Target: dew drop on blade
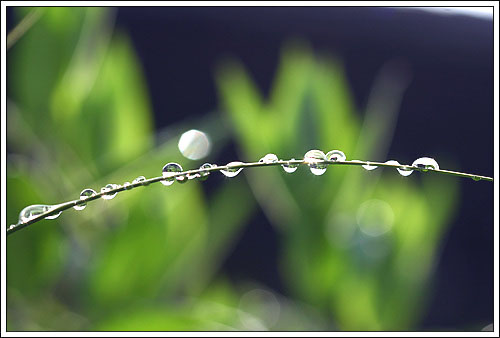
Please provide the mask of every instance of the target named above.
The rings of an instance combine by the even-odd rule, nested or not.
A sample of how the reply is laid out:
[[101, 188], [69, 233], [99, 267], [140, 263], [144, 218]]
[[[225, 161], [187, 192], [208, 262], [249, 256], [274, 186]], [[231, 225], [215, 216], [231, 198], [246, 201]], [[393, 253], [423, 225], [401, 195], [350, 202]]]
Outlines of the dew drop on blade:
[[475, 181], [480, 181], [481, 179], [481, 178], [477, 176], [473, 176], [472, 179]]
[[32, 219], [37, 216], [46, 212], [50, 209], [51, 206], [45, 205], [31, 205], [26, 207], [20, 212], [19, 217], [19, 222], [22, 223], [26, 222]]
[[137, 178], [133, 180], [132, 184], [140, 183], [145, 181], [147, 179], [143, 176], [141, 176], [137, 177]]
[[166, 186], [170, 186], [174, 183], [175, 179], [173, 178], [167, 179], [171, 176], [183, 171], [182, 167], [177, 163], [171, 162], [172, 163], [168, 163], [163, 167], [162, 172], [162, 176], [166, 178], [166, 179], [161, 181], [162, 184]]
[[[282, 164], [282, 166], [285, 172], [290, 173], [294, 173], [297, 169], [299, 165], [300, 164], [296, 164], [288, 162], [284, 164]], [[292, 159], [293, 162], [296, 159]]]
[[44, 218], [46, 219], [55, 219], [59, 217], [61, 215], [62, 211], [59, 211], [59, 212], [53, 215], [51, 215]]
[[126, 181], [123, 185], [124, 188], [128, 190], [132, 188], [130, 187], [131, 183], [127, 181], [127, 183]]
[[175, 179], [177, 182], [183, 184], [181, 183], [186, 183], [188, 181], [188, 177], [186, 176], [180, 175], [182, 176], [179, 176], [175, 177]]
[[345, 155], [342, 151], [338, 150], [330, 150], [326, 155], [326, 159], [330, 161], [344, 161], [346, 160], [346, 156]]
[[261, 163], [269, 164], [274, 163], [278, 161], [278, 159], [277, 155], [271, 153], [266, 155], [258, 161]]
[[[105, 187], [101, 188], [101, 192], [104, 193], [113, 189], [117, 188], [118, 186], [115, 184], [107, 184]], [[103, 193], [102, 198], [106, 200], [108, 200], [113, 199], [116, 195], [118, 193], [114, 192], [116, 193], [104, 194]]]
[[[414, 171], [410, 169], [398, 168], [400, 167], [396, 168], [399, 174], [406, 177], [407, 176], [411, 175], [413, 172]], [[398, 161], [394, 160], [390, 160], [385, 162], [386, 164], [397, 165], [401, 165]]]
[[209, 169], [213, 167], [212, 164], [208, 163], [206, 163], [199, 167], [200, 172], [199, 177], [198, 177], [200, 181], [205, 181], [208, 177], [210, 173], [210, 171], [206, 171], [203, 169]]
[[437, 162], [432, 158], [426, 157], [421, 157], [413, 162], [412, 166], [420, 168], [424, 171], [431, 170], [439, 170], [439, 166]]
[[221, 169], [220, 172], [226, 176], [231, 178], [236, 176], [242, 171], [242, 167], [236, 167], [244, 164], [241, 162], [235, 161], [237, 162], [231, 162], [227, 164], [225, 169]]
[[370, 171], [374, 170], [378, 168], [379, 167], [375, 165], [371, 165], [368, 161], [367, 164], [362, 165], [362, 166], [365, 170]]
[[304, 161], [309, 167], [312, 174], [317, 175], [321, 175], [325, 173], [328, 165], [320, 162], [327, 160], [325, 155], [322, 151], [318, 150], [309, 150], [304, 156]]
[[[85, 189], [81, 192], [80, 196], [80, 200], [84, 200], [90, 197], [95, 195], [97, 193], [92, 189]], [[73, 208], [76, 210], [81, 210], [85, 209], [86, 205], [86, 203], [81, 203], [83, 204], [75, 205]]]

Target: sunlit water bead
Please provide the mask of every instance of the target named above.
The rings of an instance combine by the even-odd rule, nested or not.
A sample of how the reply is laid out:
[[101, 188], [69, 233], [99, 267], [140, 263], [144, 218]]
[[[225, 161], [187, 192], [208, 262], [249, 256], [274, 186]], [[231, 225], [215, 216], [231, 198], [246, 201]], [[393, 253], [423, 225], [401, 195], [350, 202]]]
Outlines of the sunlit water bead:
[[[96, 193], [93, 189], [89, 189], [89, 188], [83, 190], [80, 195], [80, 200], [84, 200], [95, 195], [96, 195]], [[81, 210], [85, 209], [86, 205], [86, 203], [81, 203], [83, 204], [75, 205], [73, 208], [76, 210]]]
[[[288, 162], [284, 164], [282, 164], [282, 166], [285, 172], [290, 173], [294, 173], [297, 169], [299, 165], [299, 164]], [[291, 161], [295, 161], [295, 159], [291, 159]]]
[[341, 162], [346, 160], [346, 156], [342, 151], [338, 150], [331, 150], [325, 155], [327, 160], [332, 161], [341, 161]]
[[278, 159], [277, 155], [270, 153], [261, 158], [259, 161], [261, 163], [269, 164], [274, 163], [278, 161]]
[[312, 174], [317, 175], [321, 175], [325, 173], [327, 168], [327, 164], [321, 162], [326, 160], [326, 156], [322, 151], [318, 150], [309, 150], [304, 156], [304, 161], [309, 167]]
[[211, 172], [206, 170], [206, 169], [210, 169], [214, 166], [213, 165], [209, 163], [206, 163], [201, 166], [200, 165], [199, 171], [200, 169], [199, 177], [198, 177], [200, 181], [205, 181], [208, 177], [210, 173]]
[[140, 182], [142, 182], [146, 181], [146, 178], [144, 176], [141, 176], [137, 177], [137, 178], [133, 180], [132, 184], [134, 184], [138, 183], [145, 184]]
[[188, 177], [186, 175], [183, 175], [175, 177], [175, 179], [177, 182], [182, 184], [187, 182], [188, 181]]
[[432, 158], [426, 157], [421, 157], [413, 162], [412, 167], [417, 167], [423, 169], [423, 171], [432, 170], [439, 170], [439, 166], [437, 162]]
[[182, 167], [177, 163], [171, 162], [172, 163], [168, 163], [163, 167], [162, 172], [162, 176], [167, 179], [161, 181], [162, 184], [166, 186], [170, 186], [174, 183], [175, 179], [173, 178], [168, 179], [168, 176], [169, 177], [183, 171]]
[[113, 199], [116, 195], [117, 194], [116, 192], [114, 193], [106, 194], [105, 192], [118, 188], [118, 185], [114, 184], [107, 184], [105, 187], [101, 188], [101, 192], [105, 193], [102, 196], [103, 199], [108, 200]]
[[[19, 217], [19, 221], [20, 223], [24, 223], [34, 218], [39, 215], [40, 215], [49, 211], [56, 206], [46, 205], [31, 205], [26, 207], [20, 212]], [[54, 219], [58, 217], [61, 213], [61, 212], [58, 213], [54, 215], [48, 216], [47, 215], [46, 219]]]
[[362, 165], [362, 166], [365, 170], [370, 171], [374, 170], [378, 168], [378, 166], [374, 165], [373, 165], [369, 162], [365, 163], [367, 164]]
[[127, 181], [127, 183], [126, 181], [123, 185], [124, 188], [128, 190], [131, 189], [131, 183]]
[[236, 161], [237, 162], [231, 162], [227, 164], [225, 169], [221, 169], [220, 172], [226, 176], [231, 178], [236, 176], [241, 172], [243, 168], [237, 166], [243, 165], [244, 163]]
[[[398, 168], [400, 167], [396, 168], [399, 174], [406, 177], [407, 176], [411, 175], [413, 172], [414, 171], [410, 169]], [[385, 164], [396, 165], [401, 165], [398, 161], [394, 160], [389, 160], [385, 162]]]

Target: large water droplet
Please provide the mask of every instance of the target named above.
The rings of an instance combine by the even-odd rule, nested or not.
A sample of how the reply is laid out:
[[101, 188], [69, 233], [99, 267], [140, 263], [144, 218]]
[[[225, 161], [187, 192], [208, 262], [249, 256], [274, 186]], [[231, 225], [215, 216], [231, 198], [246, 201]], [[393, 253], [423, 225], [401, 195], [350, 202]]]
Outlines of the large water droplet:
[[[288, 162], [284, 164], [282, 164], [282, 166], [285, 172], [290, 173], [292, 173], [296, 171], [299, 165], [300, 164], [297, 164]], [[296, 159], [292, 159], [293, 162]]]
[[321, 163], [322, 161], [326, 160], [326, 156], [325, 155], [322, 151], [318, 150], [311, 150], [306, 153], [304, 157], [304, 161], [309, 167], [311, 172], [315, 175], [321, 175], [325, 173], [327, 168], [327, 164]]
[[278, 161], [278, 159], [277, 155], [271, 153], [266, 155], [258, 161], [261, 163], [264, 163], [269, 164], [274, 163]]
[[423, 171], [432, 170], [439, 170], [439, 166], [437, 162], [432, 158], [427, 157], [423, 157], [414, 161], [412, 165], [413, 167], [417, 167], [423, 169]]
[[[183, 171], [182, 167], [177, 163], [170, 162], [172, 163], [168, 163], [163, 167], [162, 172], [163, 177], [167, 178], [179, 172]], [[175, 180], [174, 178], [169, 178], [171, 179], [166, 179], [161, 181], [162, 184], [166, 186], [172, 185]]]
[[344, 161], [346, 160], [346, 156], [345, 155], [342, 151], [338, 150], [330, 150], [326, 155], [326, 159], [330, 161]]
[[[105, 193], [106, 192], [117, 188], [119, 186], [115, 184], [107, 184], [105, 187], [101, 188], [101, 192]], [[114, 192], [116, 193], [106, 194], [102, 195], [102, 198], [106, 200], [108, 200], [113, 199], [116, 195], [118, 193]]]
[[[85, 189], [81, 192], [80, 197], [81, 198], [79, 199], [84, 200], [92, 196], [96, 195], [96, 192], [92, 189]], [[75, 205], [73, 208], [76, 210], [81, 210], [85, 209], [86, 205], [86, 203], [81, 203], [83, 204]]]
[[[49, 211], [53, 208], [58, 206], [44, 205], [31, 205], [26, 207], [20, 212], [19, 217], [19, 221], [20, 223], [24, 223], [34, 218], [39, 215], [40, 215]], [[47, 215], [46, 219], [54, 219], [58, 217], [61, 213], [61, 212], [58, 213], [54, 215], [48, 216]]]
[[199, 170], [203, 170], [204, 171], [200, 171], [199, 178], [200, 181], [205, 181], [208, 177], [210, 173], [210, 171], [206, 171], [203, 169], [208, 169], [212, 168], [212, 164], [208, 163], [206, 163], [201, 166], [200, 166]]
[[[409, 169], [401, 168], [397, 167], [399, 168], [396, 168], [399, 174], [406, 177], [407, 176], [411, 175], [413, 172], [413, 170]], [[389, 160], [385, 162], [386, 164], [397, 165], [401, 165], [398, 161], [394, 160]]]
[[226, 169], [221, 169], [220, 172], [226, 176], [231, 178], [237, 176], [242, 170], [241, 166], [240, 168], [234, 166], [239, 166], [243, 164], [245, 164], [244, 163], [236, 161], [237, 162], [231, 162], [226, 165]]
[[362, 165], [362, 167], [366, 170], [370, 171], [374, 170], [378, 168], [378, 166], [370, 164], [368, 161], [366, 164]]

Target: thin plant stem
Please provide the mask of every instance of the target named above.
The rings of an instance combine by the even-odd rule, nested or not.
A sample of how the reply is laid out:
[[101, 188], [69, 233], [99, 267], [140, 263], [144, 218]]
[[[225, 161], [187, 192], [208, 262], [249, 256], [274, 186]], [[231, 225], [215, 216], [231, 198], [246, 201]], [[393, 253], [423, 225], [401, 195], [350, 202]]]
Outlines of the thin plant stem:
[[21, 21], [21, 22], [8, 33], [7, 38], [7, 51], [37, 22], [37, 20], [41, 17], [42, 9], [38, 8], [28, 13]]
[[[78, 199], [55, 205], [48, 211], [31, 218], [27, 221], [10, 225], [7, 229], [7, 236], [41, 220], [76, 206], [81, 205], [100, 198], [104, 195], [113, 195], [120, 192], [133, 189], [141, 186], [145, 186], [168, 179], [170, 180], [180, 176], [186, 176], [186, 180], [189, 175], [201, 174], [230, 169], [277, 166], [290, 164], [299, 165], [306, 165], [310, 163], [303, 160], [293, 160], [280, 160], [270, 163], [260, 162], [255, 162], [241, 163], [229, 166], [222, 166], [214, 165], [209, 168], [198, 169], [169, 173], [168, 177], [159, 176], [148, 179], [125, 186], [119, 186], [113, 189], [102, 191], [84, 199]], [[388, 167], [425, 172], [434, 172], [442, 174], [474, 179], [476, 181], [483, 180], [492, 182], [494, 178], [490, 177], [442, 169], [426, 169], [409, 165], [399, 164], [390, 164], [381, 162], [353, 160], [341, 161], [319, 160], [314, 162], [315, 164], [344, 165], [360, 166], [367, 165], [381, 167]]]

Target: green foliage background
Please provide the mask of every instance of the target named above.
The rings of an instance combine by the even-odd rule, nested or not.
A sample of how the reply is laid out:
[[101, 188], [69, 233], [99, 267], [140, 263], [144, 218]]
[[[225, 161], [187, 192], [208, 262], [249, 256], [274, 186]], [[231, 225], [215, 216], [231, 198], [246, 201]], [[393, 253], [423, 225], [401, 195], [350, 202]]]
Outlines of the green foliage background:
[[[222, 182], [211, 196], [207, 196], [198, 182], [166, 188], [157, 184], [123, 193], [113, 200], [92, 202], [83, 212], [67, 211], [56, 220], [41, 222], [7, 238], [7, 330], [397, 330], [418, 329], [439, 244], [454, 209], [457, 193], [456, 179], [434, 175], [414, 175], [407, 179], [388, 169], [368, 173], [360, 168], [334, 167], [318, 178], [302, 167], [292, 176], [276, 168], [245, 170], [245, 174]], [[16, 223], [19, 211], [29, 204], [53, 204], [75, 198], [85, 186], [96, 190], [109, 182], [122, 183], [141, 175], [156, 176], [164, 163], [175, 161], [188, 169], [202, 164], [182, 157], [177, 148], [178, 135], [190, 125], [171, 126], [166, 141], [156, 142], [147, 86], [138, 60], [127, 36], [113, 30], [113, 12], [102, 8], [45, 8], [40, 19], [8, 52], [8, 105], [7, 224]], [[305, 42], [293, 41], [284, 46], [277, 75], [268, 98], [261, 93], [241, 63], [234, 59], [222, 62], [215, 75], [222, 114], [211, 114], [198, 127], [218, 135], [212, 156], [228, 141], [235, 141], [242, 160], [257, 160], [269, 151], [283, 158], [300, 158], [308, 149], [342, 149], [349, 158], [384, 160], [394, 119], [403, 91], [383, 81], [379, 88], [390, 97], [386, 101], [376, 94], [370, 109], [360, 113], [354, 105], [340, 60], [324, 55], [314, 55]], [[244, 284], [234, 283], [219, 269], [258, 207], [263, 209], [279, 236], [280, 263], [276, 266], [289, 292], [281, 296], [251, 280]], [[384, 201], [394, 213], [392, 230], [379, 237], [366, 236], [357, 226], [356, 216], [366, 201]], [[262, 289], [279, 303], [279, 316], [270, 321], [268, 299], [253, 298], [243, 303], [242, 296], [255, 289]], [[16, 11], [19, 20], [32, 9], [19, 7]], [[388, 215], [368, 212], [368, 222]], [[229, 133], [222, 127], [229, 123]]]

